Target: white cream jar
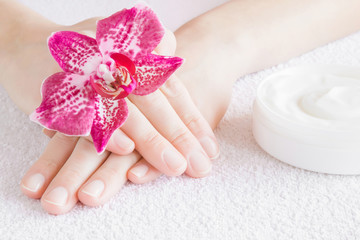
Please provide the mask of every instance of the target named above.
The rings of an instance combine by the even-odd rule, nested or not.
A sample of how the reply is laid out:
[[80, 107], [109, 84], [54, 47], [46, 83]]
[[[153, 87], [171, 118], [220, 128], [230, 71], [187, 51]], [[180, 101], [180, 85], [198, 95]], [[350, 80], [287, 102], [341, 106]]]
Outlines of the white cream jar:
[[258, 144], [268, 153], [278, 159], [291, 165], [313, 171], [336, 174], [360, 174], [360, 67], [312, 65], [287, 69], [270, 76], [259, 84], [253, 110], [253, 134]]

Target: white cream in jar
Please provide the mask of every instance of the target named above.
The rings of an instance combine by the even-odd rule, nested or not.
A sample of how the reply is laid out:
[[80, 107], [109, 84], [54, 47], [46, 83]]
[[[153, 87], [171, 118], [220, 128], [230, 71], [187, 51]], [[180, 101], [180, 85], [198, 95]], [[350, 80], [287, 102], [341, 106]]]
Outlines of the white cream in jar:
[[263, 149], [276, 158], [294, 166], [314, 171], [338, 174], [360, 174], [360, 67], [331, 66], [316, 65], [292, 68], [271, 75], [259, 85], [253, 111], [253, 131], [255, 139]]

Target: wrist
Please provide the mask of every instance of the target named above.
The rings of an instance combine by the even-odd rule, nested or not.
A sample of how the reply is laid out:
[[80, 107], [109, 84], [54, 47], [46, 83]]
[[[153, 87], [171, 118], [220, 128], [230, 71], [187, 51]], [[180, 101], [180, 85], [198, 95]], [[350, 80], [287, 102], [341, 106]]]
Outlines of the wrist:
[[6, 1], [0, 0], [0, 83], [7, 90], [14, 80], [8, 77], [11, 73], [16, 72], [15, 68], [20, 64], [19, 61], [24, 61], [16, 56], [23, 54], [26, 55], [29, 48], [33, 47], [37, 47], [38, 44], [45, 44], [48, 36], [59, 26], [55, 24], [29, 9], [20, 4], [15, 1]]
[[184, 25], [179, 29], [175, 33], [177, 44], [176, 56], [179, 56], [185, 59], [183, 66], [176, 72], [188, 90], [195, 104], [212, 127], [214, 128], [222, 118], [226, 111], [230, 101], [232, 85], [238, 76], [233, 73], [234, 67], [229, 67], [229, 64], [237, 65], [231, 61], [229, 63], [230, 49], [223, 43], [228, 41], [225, 35], [217, 35], [218, 31], [208, 24], [204, 16], [197, 18]]

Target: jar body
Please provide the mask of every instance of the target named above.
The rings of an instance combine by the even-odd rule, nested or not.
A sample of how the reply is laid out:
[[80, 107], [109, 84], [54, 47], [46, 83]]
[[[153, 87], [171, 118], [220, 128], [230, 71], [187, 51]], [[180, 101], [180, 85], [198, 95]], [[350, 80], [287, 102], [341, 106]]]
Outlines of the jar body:
[[[307, 124], [297, 120], [295, 116], [291, 118], [291, 114], [283, 115], [278, 111], [272, 109], [273, 103], [268, 103], [269, 96], [262, 96], [266, 89], [261, 89], [265, 86], [269, 86], [275, 77], [270, 76], [265, 83], [261, 83], [258, 90], [258, 94], [254, 103], [253, 110], [253, 134], [256, 141], [262, 149], [277, 159], [294, 166], [308, 170], [324, 173], [349, 175], [360, 174], [360, 132], [358, 131], [360, 123], [357, 126], [356, 119], [347, 119], [350, 127], [343, 128], [338, 126], [347, 125], [345, 121], [339, 125], [339, 121], [333, 121], [323, 120], [329, 127], [323, 128], [318, 126], [318, 120], [314, 121], [316, 124], [312, 125], [310, 120]], [[312, 66], [308, 72], [327, 75], [328, 68], [323, 67], [318, 70]], [[308, 68], [300, 67], [302, 68], [294, 68], [294, 74], [297, 74], [298, 70], [303, 71]], [[291, 70], [286, 70], [286, 73], [291, 75]], [[345, 67], [343, 75], [345, 76], [347, 67]], [[336, 68], [337, 74], [339, 73], [339, 68]], [[359, 85], [360, 83], [360, 69], [359, 72]], [[354, 128], [350, 126], [355, 123]], [[331, 126], [334, 122], [334, 127]]]

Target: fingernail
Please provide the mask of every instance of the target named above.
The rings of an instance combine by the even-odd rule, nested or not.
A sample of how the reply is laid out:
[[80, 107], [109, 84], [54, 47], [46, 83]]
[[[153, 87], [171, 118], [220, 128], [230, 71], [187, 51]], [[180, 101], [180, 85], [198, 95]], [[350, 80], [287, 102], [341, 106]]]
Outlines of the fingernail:
[[134, 142], [129, 138], [126, 135], [122, 134], [116, 134], [114, 139], [118, 147], [122, 149], [122, 150], [126, 150], [133, 149], [134, 147]]
[[103, 181], [99, 180], [95, 180], [93, 181], [87, 185], [85, 187], [82, 191], [84, 193], [93, 197], [99, 197], [103, 191], [105, 187], [105, 185]]
[[130, 170], [131, 172], [132, 173], [138, 177], [139, 178], [143, 177], [144, 176], [145, 176], [149, 169], [149, 167], [145, 164], [140, 164], [142, 165], [138, 165]]
[[162, 154], [162, 158], [165, 162], [167, 164], [168, 168], [175, 172], [179, 171], [180, 169], [184, 169], [185, 171], [186, 166], [186, 162], [180, 154], [174, 151], [169, 149], [165, 149]]
[[33, 192], [37, 192], [43, 185], [45, 181], [45, 177], [42, 174], [38, 173], [36, 174], [35, 174], [26, 179], [23, 183], [22, 186], [26, 189]]
[[212, 138], [208, 137], [203, 137], [205, 138], [200, 139], [200, 143], [205, 151], [211, 160], [215, 159], [219, 157], [220, 153], [218, 146], [218, 145]]
[[189, 162], [192, 169], [199, 174], [206, 174], [210, 172], [212, 167], [212, 165], [209, 158], [204, 155], [204, 153], [197, 151], [193, 152], [189, 155]]
[[48, 202], [52, 204], [60, 206], [64, 206], [67, 202], [68, 197], [68, 193], [66, 189], [63, 187], [57, 187], [52, 190], [45, 196], [44, 201]]

